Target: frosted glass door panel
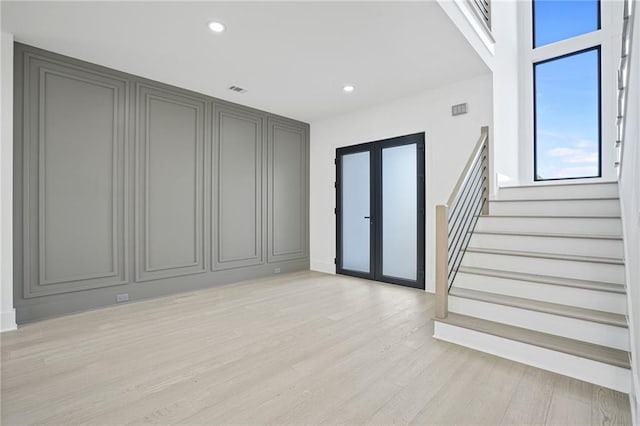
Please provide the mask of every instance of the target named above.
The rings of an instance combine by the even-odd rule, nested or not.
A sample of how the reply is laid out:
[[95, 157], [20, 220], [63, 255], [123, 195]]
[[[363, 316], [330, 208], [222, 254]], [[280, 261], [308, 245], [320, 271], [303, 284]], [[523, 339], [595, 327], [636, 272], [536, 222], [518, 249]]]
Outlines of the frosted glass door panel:
[[417, 157], [415, 144], [384, 148], [382, 152], [382, 261], [382, 275], [416, 281], [417, 269]]
[[342, 267], [349, 270], [370, 273], [370, 218], [370, 169], [370, 152], [342, 155]]

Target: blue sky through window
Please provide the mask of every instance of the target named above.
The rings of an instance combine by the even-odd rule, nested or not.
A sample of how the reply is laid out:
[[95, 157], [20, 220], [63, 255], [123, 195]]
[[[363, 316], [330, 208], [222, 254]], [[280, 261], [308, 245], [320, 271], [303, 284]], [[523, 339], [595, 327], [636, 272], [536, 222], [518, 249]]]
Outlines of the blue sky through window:
[[584, 52], [535, 65], [536, 99], [536, 151], [538, 179], [550, 179], [599, 176], [599, 79], [598, 66], [599, 58], [598, 49]]
[[[534, 68], [535, 90], [536, 180], [590, 177], [600, 176], [600, 81], [599, 68], [600, 56], [598, 47], [584, 51], [535, 64]], [[565, 1], [536, 0], [534, 4], [535, 46], [539, 46], [596, 30], [598, 29], [598, 1]]]
[[599, 29], [599, 2], [591, 0], [534, 0], [534, 47], [538, 47], [572, 37], [588, 33]]

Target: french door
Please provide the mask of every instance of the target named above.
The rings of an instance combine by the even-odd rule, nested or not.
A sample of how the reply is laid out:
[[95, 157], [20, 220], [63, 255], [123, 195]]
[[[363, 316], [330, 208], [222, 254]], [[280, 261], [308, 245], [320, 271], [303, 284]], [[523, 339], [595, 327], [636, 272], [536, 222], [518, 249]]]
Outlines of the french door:
[[336, 149], [336, 243], [336, 273], [407, 286], [424, 289], [425, 237], [425, 196], [424, 132], [395, 138]]

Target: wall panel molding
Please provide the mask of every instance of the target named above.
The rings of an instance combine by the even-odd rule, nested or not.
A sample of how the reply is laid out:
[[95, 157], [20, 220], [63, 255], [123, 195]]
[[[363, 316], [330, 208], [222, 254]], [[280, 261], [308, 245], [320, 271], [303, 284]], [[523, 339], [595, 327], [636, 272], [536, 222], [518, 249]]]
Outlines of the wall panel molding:
[[216, 106], [214, 110], [214, 134], [213, 183], [214, 193], [213, 198], [214, 246], [212, 251], [214, 270], [218, 270], [264, 264], [263, 249], [265, 223], [263, 187], [265, 168], [263, 150], [264, 120], [261, 116], [235, 108]]
[[136, 113], [135, 124], [136, 146], [136, 198], [135, 216], [136, 232], [135, 236], [136, 256], [135, 263], [136, 281], [142, 281], [200, 273], [207, 271], [205, 227], [205, 142], [207, 101], [203, 99], [143, 83], [136, 83]]
[[[126, 128], [129, 81], [76, 66], [70, 67], [42, 55], [25, 53], [22, 64], [23, 98], [23, 147], [22, 178], [24, 182], [23, 206], [23, 290], [25, 298], [49, 295], [127, 283], [126, 208]], [[82, 112], [93, 107], [97, 111], [110, 111], [95, 123], [83, 123]], [[106, 202], [109, 211], [99, 220], [93, 214], [91, 203]], [[108, 188], [104, 188], [96, 179], [100, 168], [108, 178]], [[102, 225], [102, 232], [84, 233], [82, 240], [74, 235], [74, 230], [98, 229]], [[73, 127], [60, 121], [73, 114], [79, 115]], [[107, 133], [87, 138], [94, 128], [86, 128], [90, 124]], [[85, 141], [94, 148], [95, 153], [80, 149]], [[67, 208], [70, 198], [77, 198], [76, 203]], [[99, 153], [108, 151], [107, 162]], [[74, 225], [68, 232], [63, 228], [68, 225]], [[98, 166], [92, 169], [82, 164]], [[104, 146], [94, 145], [102, 141]]]
[[308, 257], [308, 153], [309, 148], [308, 127], [300, 126], [275, 118], [268, 119], [268, 239], [269, 243], [268, 254], [268, 263]]

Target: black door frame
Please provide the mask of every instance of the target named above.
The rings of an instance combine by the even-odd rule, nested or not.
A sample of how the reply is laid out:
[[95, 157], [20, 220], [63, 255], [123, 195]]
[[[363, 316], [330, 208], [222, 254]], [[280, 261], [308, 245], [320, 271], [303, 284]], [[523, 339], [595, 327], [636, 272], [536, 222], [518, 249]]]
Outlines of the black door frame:
[[[337, 148], [335, 161], [336, 169], [336, 207], [335, 211], [336, 221], [336, 273], [416, 288], [425, 289], [425, 144], [425, 133], [417, 133], [408, 135], [350, 146]], [[382, 270], [382, 249], [383, 245], [382, 236], [382, 149], [411, 144], [415, 144], [417, 151], [417, 229], [417, 277], [415, 281], [383, 275]], [[345, 269], [342, 265], [342, 236], [343, 232], [342, 213], [342, 156], [361, 152], [370, 152], [370, 158], [370, 268], [370, 272], [366, 273]]]

